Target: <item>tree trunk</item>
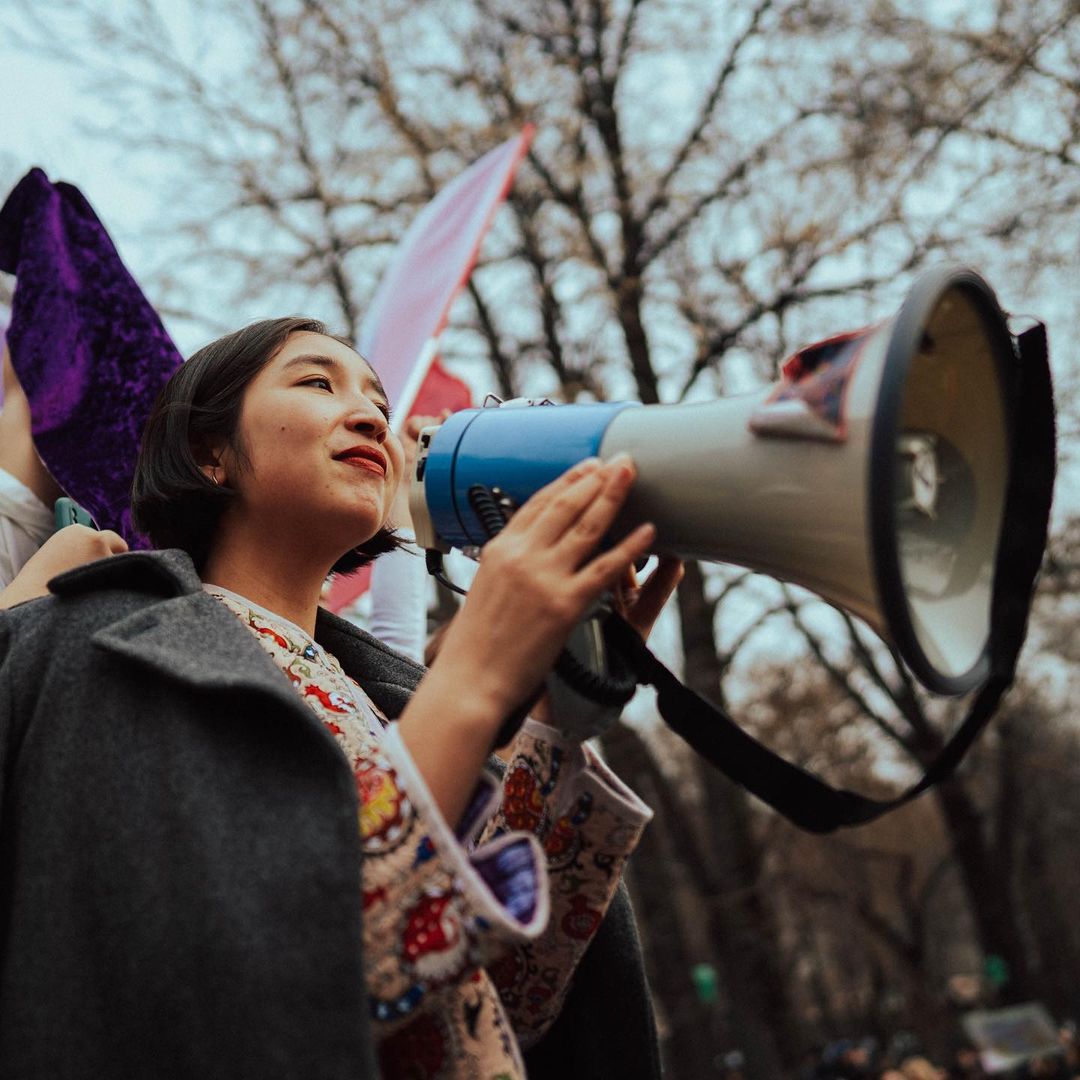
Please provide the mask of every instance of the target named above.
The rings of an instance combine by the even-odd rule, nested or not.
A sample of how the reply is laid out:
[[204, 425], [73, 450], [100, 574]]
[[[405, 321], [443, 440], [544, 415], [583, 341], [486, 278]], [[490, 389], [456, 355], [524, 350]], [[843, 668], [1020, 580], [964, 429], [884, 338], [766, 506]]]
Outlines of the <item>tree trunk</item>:
[[[747, 793], [703, 763], [709, 834], [699, 848], [704, 854], [693, 867], [705, 895], [711, 899], [709, 926], [721, 965], [721, 974], [731, 1002], [731, 1020], [747, 1062], [747, 1077], [772, 1080], [796, 1064], [800, 1050], [800, 1034], [787, 990], [785, 961], [781, 951], [776, 913], [763, 889], [763, 851], [753, 829]], [[678, 594], [687, 686], [715, 701], [719, 696], [720, 674], [713, 628], [713, 609], [704, 596], [704, 578], [697, 563], [690, 563]]]
[[954, 776], [940, 784], [935, 790], [949, 834], [951, 848], [957, 863], [971, 909], [980, 946], [985, 956], [995, 955], [1004, 959], [1009, 971], [1008, 981], [1001, 989], [1001, 1001], [1018, 1002], [1037, 997], [1021, 932], [1009, 861], [1001, 858], [1002, 853], [991, 848], [984, 833], [983, 816], [967, 791], [962, 780]]
[[626, 726], [616, 726], [604, 737], [603, 744], [609, 764], [626, 783], [655, 810], [655, 814], [628, 866], [627, 878], [640, 923], [648, 977], [658, 1009], [664, 1075], [669, 1080], [697, 1080], [712, 1074], [717, 1053], [715, 1016], [720, 1003], [704, 1004], [695, 992], [691, 974], [694, 963], [718, 963], [707, 935], [707, 916], [703, 899], [693, 893], [677, 832], [685, 815], [671, 809], [678, 799], [640, 738]]
[[1029, 819], [1022, 871], [1022, 891], [1028, 919], [1039, 955], [1039, 971], [1040, 997], [1055, 1016], [1064, 1017], [1080, 1015], [1080, 986], [1077, 981], [1080, 962], [1062, 900], [1061, 886], [1046, 858], [1047, 839]]

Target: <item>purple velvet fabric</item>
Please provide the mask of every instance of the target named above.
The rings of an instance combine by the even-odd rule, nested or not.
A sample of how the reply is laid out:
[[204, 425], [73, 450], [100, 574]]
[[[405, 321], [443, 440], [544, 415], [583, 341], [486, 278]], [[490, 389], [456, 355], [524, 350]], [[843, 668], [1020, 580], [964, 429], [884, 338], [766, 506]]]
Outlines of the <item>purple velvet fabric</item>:
[[0, 212], [0, 269], [17, 275], [7, 338], [13, 365], [30, 402], [33, 437], [38, 453], [60, 486], [93, 515], [101, 527], [117, 530], [133, 545], [146, 546], [130, 524], [130, 489], [141, 431], [157, 392], [183, 360], [155, 312], [123, 264], [105, 228], [78, 189], [67, 183], [52, 184], [40, 169], [33, 169], [16, 185]]

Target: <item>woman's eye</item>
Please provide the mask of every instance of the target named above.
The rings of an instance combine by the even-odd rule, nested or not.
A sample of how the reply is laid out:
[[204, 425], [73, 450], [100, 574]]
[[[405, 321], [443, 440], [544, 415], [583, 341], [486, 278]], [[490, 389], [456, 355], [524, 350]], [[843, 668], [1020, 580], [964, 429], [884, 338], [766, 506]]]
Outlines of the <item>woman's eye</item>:
[[332, 386], [329, 379], [324, 376], [317, 376], [303, 381], [302, 385], [318, 386], [329, 391], [332, 391]]
[[381, 402], [375, 402], [376, 406], [388, 422], [391, 418], [391, 410], [388, 404]]

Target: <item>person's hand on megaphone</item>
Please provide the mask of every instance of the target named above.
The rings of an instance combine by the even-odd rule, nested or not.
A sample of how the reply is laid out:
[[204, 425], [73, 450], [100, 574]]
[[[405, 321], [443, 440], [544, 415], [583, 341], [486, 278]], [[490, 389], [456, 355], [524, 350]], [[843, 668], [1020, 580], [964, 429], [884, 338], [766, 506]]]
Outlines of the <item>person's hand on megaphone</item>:
[[[608, 550], [597, 551], [628, 495], [637, 474], [629, 456], [622, 453], [605, 463], [592, 459], [581, 462], [526, 500], [499, 535], [483, 547], [479, 568], [463, 606], [448, 629], [437, 657], [399, 722], [403, 738], [448, 818], [455, 821], [470, 793], [455, 778], [481, 765], [505, 719], [534, 695], [551, 670], [570, 633], [601, 596], [613, 589], [655, 540], [655, 526], [644, 522]], [[629, 609], [646, 630], [660, 609], [656, 602], [673, 572], [665, 570], [654, 585], [650, 581]]]
[[[632, 486], [637, 471], [628, 455], [620, 455], [606, 463], [590, 460], [580, 463], [528, 499], [513, 516], [504, 530], [482, 549], [479, 570], [451, 635], [464, 639], [466, 624], [476, 627], [466, 646], [477, 661], [482, 641], [489, 654], [485, 659], [497, 672], [491, 692], [505, 713], [512, 710], [542, 682], [573, 628], [598, 599], [622, 580], [656, 537], [653, 525], [643, 523], [610, 549], [597, 552], [601, 539], [608, 533]], [[449, 636], [443, 647], [444, 657], [454, 646]]]
[[639, 585], [635, 568], [631, 565], [624, 576], [617, 581], [613, 590], [614, 609], [636, 630], [643, 640], [647, 640], [664, 606], [684, 576], [685, 568], [682, 560], [673, 556], [660, 556], [656, 567], [643, 584]]

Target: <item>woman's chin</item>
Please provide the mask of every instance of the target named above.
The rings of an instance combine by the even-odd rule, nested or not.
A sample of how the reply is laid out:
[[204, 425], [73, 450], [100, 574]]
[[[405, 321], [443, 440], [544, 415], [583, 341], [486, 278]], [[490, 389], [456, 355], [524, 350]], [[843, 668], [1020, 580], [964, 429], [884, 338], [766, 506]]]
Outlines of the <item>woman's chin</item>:
[[[382, 499], [371, 498], [360, 500], [355, 500], [334, 509], [332, 516], [335, 523], [334, 532], [348, 541], [357, 536], [361, 537], [360, 541], [355, 541], [352, 546], [366, 542], [379, 532], [387, 518], [389, 512]], [[330, 528], [329, 520], [331, 514], [326, 515], [326, 528]]]

